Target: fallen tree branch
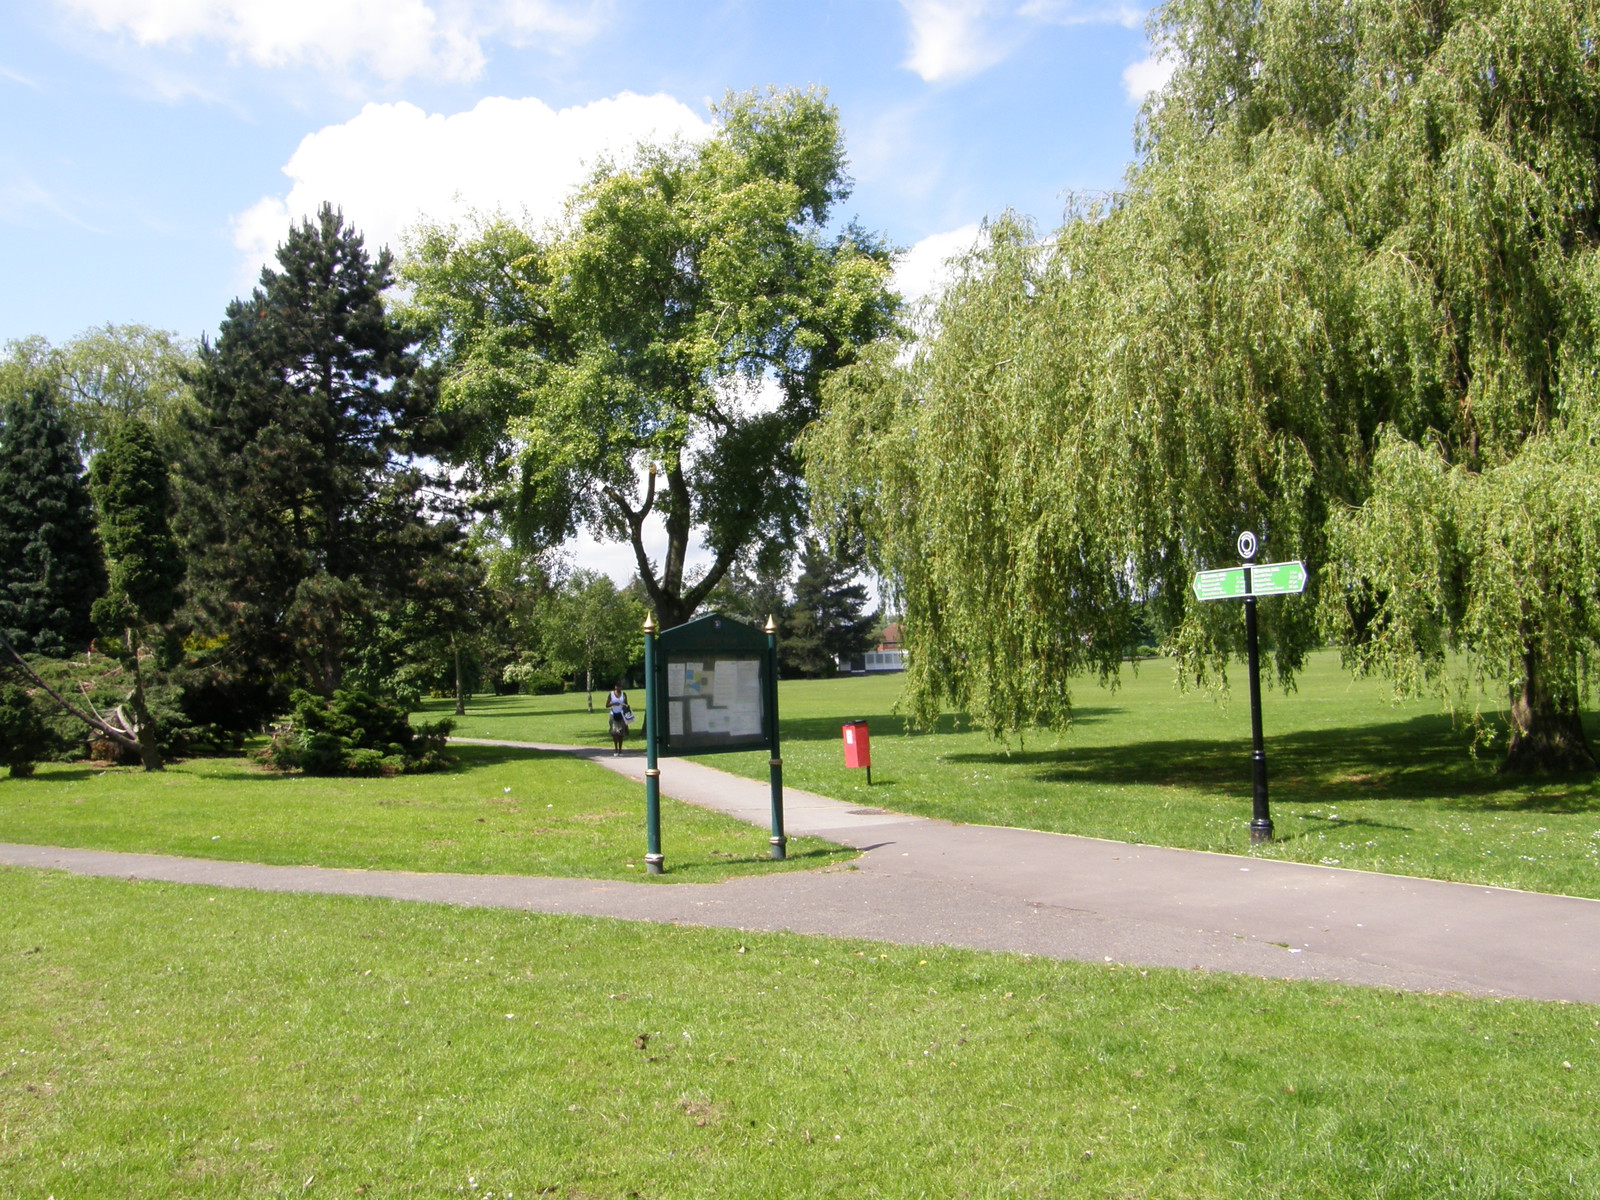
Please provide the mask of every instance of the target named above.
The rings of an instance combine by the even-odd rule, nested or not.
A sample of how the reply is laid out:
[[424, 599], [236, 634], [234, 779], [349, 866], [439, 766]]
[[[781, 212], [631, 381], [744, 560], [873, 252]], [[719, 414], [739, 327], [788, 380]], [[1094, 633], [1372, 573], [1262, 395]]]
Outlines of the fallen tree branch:
[[19, 675], [46, 694], [64, 710], [86, 725], [131, 751], [141, 754], [141, 748], [137, 736], [125, 730], [117, 728], [98, 716], [87, 713], [75, 705], [43, 679], [28, 663], [4, 634], [0, 632], [0, 646], [11, 661], [2, 664], [5, 668]]

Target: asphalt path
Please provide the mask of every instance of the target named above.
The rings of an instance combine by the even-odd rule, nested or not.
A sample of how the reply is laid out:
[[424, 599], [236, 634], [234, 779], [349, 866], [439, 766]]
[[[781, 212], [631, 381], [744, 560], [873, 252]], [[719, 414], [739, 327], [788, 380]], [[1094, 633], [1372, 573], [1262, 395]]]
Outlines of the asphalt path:
[[[1329, 980], [1399, 989], [1600, 1003], [1600, 901], [995, 827], [960, 825], [865, 807], [785, 788], [785, 832], [814, 835], [863, 851], [855, 863], [808, 872], [741, 878], [717, 884], [681, 884], [284, 867], [0, 843], [0, 863], [116, 877], [281, 891], [332, 893], [696, 925], [866, 938], [903, 944], [952, 945], [1077, 960], [1236, 972], [1268, 977]], [[661, 762], [663, 794], [768, 826], [770, 786], [676, 758]], [[643, 783], [643, 756], [537, 743], [495, 741], [478, 743], [571, 752]], [[667, 868], [671, 868], [671, 826], [663, 831]]]

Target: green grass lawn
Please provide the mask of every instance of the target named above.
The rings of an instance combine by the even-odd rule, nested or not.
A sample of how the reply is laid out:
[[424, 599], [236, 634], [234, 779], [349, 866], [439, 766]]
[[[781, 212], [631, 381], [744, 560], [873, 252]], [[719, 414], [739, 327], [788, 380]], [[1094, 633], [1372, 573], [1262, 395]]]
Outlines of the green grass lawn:
[[[235, 861], [394, 870], [644, 879], [643, 788], [598, 766], [562, 755], [461, 745], [452, 749], [458, 766], [445, 772], [387, 778], [337, 780], [272, 773], [246, 758], [190, 759], [159, 773], [76, 764], [42, 764], [32, 779], [0, 779], [0, 841], [169, 854]], [[709, 882], [735, 875], [806, 868], [853, 857], [854, 853], [815, 839], [791, 838], [786, 863], [770, 862], [765, 831], [693, 806], [663, 802], [663, 825], [672, 853], [664, 881]]]
[[1080, 1197], [1152, 1200], [1578, 1199], [1600, 1180], [1600, 1007], [1487, 1001], [791, 936], [686, 929], [342, 897], [265, 894], [6, 869], [0, 873], [0, 1189], [15, 1197], [552, 1197], [561, 1200], [637, 1197]]
[[[1472, 758], [1467, 735], [1431, 702], [1393, 704], [1380, 681], [1351, 682], [1332, 652], [1316, 655], [1293, 693], [1268, 691], [1263, 702], [1275, 843], [1250, 847], [1249, 707], [1241, 682], [1229, 702], [1176, 691], [1169, 662], [1149, 660], [1112, 692], [1086, 680], [1077, 690], [1076, 722], [1064, 736], [1040, 735], [1007, 749], [949, 716], [932, 732], [909, 734], [893, 710], [901, 683], [897, 675], [783, 683], [779, 689], [785, 783], [822, 794], [950, 820], [1031, 828], [1176, 847], [1226, 852], [1600, 898], [1600, 781], [1585, 776], [1535, 783], [1498, 773], [1495, 752]], [[463, 735], [603, 745], [604, 720], [585, 713], [583, 696], [478, 698], [460, 727]], [[856, 718], [870, 721], [874, 767], [870, 791], [861, 772], [843, 768], [839, 723]], [[755, 778], [766, 778], [765, 752], [707, 757], [707, 763]], [[670, 759], [662, 767], [670, 790]]]

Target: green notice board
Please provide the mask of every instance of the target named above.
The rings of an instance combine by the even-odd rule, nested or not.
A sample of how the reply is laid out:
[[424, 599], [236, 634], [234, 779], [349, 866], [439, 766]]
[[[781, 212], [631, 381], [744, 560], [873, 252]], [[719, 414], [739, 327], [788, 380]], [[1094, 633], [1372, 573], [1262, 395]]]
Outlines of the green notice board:
[[703, 754], [758, 749], [770, 745], [775, 717], [775, 665], [766, 634], [748, 625], [715, 613], [659, 633], [654, 661], [655, 677], [648, 681], [648, 701], [655, 718], [656, 750], [661, 755]]

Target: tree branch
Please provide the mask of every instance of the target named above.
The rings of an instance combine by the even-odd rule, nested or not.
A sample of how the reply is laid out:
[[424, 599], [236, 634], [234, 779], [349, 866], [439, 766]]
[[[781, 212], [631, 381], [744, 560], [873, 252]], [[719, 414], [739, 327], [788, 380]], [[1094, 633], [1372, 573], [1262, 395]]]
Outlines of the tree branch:
[[82, 711], [53, 688], [30, 666], [4, 634], [0, 632], [0, 646], [12, 661], [5, 666], [22, 676], [49, 696], [63, 709], [80, 721], [130, 750], [140, 752], [139, 742], [127, 732], [116, 728], [97, 716], [93, 716]]

